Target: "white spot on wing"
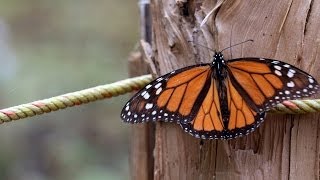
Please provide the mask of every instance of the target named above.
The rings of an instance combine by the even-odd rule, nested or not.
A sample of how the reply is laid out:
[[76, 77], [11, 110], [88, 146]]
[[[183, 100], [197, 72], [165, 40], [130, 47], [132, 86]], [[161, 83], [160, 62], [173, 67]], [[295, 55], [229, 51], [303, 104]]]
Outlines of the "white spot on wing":
[[275, 74], [279, 76], [282, 76], [282, 73], [280, 71], [276, 70], [275, 69]]
[[149, 84], [149, 85], [146, 86], [146, 89], [148, 89], [153, 86]]
[[155, 109], [152, 113], [152, 115], [155, 115], [156, 113]]
[[289, 69], [290, 72], [295, 73], [297, 72], [293, 69]]
[[287, 87], [294, 87], [295, 85], [293, 81], [291, 81], [287, 83]]
[[161, 77], [159, 78], [155, 81], [159, 82], [163, 80], [163, 78]]
[[126, 106], [125, 110], [128, 111], [129, 110], [129, 106]]
[[309, 78], [309, 82], [312, 83], [314, 83], [314, 80], [311, 78]]
[[155, 85], [155, 88], [158, 89], [162, 84], [163, 83], [159, 83]]
[[153, 106], [153, 104], [151, 103], [147, 103], [145, 106], [146, 109], [151, 109]]
[[291, 78], [295, 75], [290, 71], [288, 71], [287, 75], [290, 79]]
[[281, 70], [281, 67], [277, 65], [274, 65], [274, 68], [278, 70]]
[[143, 95], [144, 99], [149, 99], [150, 95], [149, 93], [146, 93]]
[[158, 90], [157, 88], [156, 95], [159, 95], [161, 93], [162, 89], [163, 88], [159, 88]]

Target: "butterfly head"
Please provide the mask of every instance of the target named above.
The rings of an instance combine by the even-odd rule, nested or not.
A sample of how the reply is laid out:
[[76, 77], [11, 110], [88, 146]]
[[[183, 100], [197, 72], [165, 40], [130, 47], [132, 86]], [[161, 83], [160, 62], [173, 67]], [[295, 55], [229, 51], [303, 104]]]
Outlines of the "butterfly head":
[[221, 63], [224, 64], [225, 63], [223, 55], [221, 51], [219, 52], [215, 52], [214, 56], [213, 57], [213, 64], [217, 63]]

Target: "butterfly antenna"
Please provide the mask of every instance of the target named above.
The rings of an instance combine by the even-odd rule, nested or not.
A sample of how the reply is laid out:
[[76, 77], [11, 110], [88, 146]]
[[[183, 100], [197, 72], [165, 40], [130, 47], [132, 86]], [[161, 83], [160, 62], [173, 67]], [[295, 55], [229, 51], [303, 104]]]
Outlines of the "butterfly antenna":
[[201, 44], [196, 43], [192, 41], [188, 41], [189, 43], [193, 43], [194, 44], [205, 48], [210, 50], [214, 52], [216, 52], [216, 51], [208, 47]]
[[244, 41], [230, 46], [226, 48], [225, 48], [219, 52], [223, 52], [225, 50], [238, 45], [248, 42], [252, 42], [255, 40], [250, 39], [245, 41]]

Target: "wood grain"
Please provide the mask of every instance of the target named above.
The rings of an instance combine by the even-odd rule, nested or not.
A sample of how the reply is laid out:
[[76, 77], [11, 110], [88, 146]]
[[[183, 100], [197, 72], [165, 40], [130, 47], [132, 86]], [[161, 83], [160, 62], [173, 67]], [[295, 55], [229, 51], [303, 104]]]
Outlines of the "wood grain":
[[[200, 28], [200, 23], [207, 13], [216, 5], [217, 1], [213, 0], [191, 0], [187, 1], [161, 0], [151, 0], [153, 36], [152, 47], [154, 51], [154, 58], [160, 75], [175, 69], [202, 62], [210, 62], [212, 58], [212, 52], [206, 49], [188, 42], [190, 40], [217, 50], [220, 50], [233, 44], [253, 38], [254, 43], [247, 43], [232, 48], [224, 52], [225, 58], [254, 57], [261, 57], [277, 59], [293, 64], [310, 73], [320, 80], [319, 64], [320, 60], [320, 1], [312, 0], [271, 0], [267, 1], [249, 0], [225, 0], [204, 26]], [[154, 179], [304, 179], [319, 179], [319, 114], [297, 116], [287, 115], [269, 115], [263, 125], [249, 136], [228, 141], [214, 140], [205, 141], [201, 149], [198, 140], [183, 132], [178, 125], [167, 123], [156, 123]]]

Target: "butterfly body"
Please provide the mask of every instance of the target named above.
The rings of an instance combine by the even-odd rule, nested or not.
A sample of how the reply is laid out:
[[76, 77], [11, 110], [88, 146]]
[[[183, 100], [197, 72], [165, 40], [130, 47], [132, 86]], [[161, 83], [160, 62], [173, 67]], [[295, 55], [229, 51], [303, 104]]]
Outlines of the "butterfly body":
[[212, 63], [195, 65], [173, 71], [156, 79], [132, 97], [122, 110], [121, 117], [125, 122], [136, 123], [151, 121], [177, 122], [184, 130], [197, 138], [208, 139], [229, 139], [245, 135], [253, 131], [262, 123], [265, 118], [265, 112], [285, 100], [307, 97], [315, 93], [318, 89], [318, 84], [314, 78], [305, 72], [289, 64], [277, 60], [258, 58], [242, 58], [225, 61], [221, 52], [215, 52]]
[[213, 58], [211, 69], [213, 73], [212, 74], [212, 78], [216, 80], [217, 82], [218, 92], [220, 99], [221, 114], [224, 126], [226, 127], [227, 126], [230, 114], [227, 103], [227, 96], [226, 92], [227, 92], [226, 86], [224, 82], [227, 77], [227, 67], [226, 62], [223, 57], [223, 54], [220, 52], [216, 52]]

